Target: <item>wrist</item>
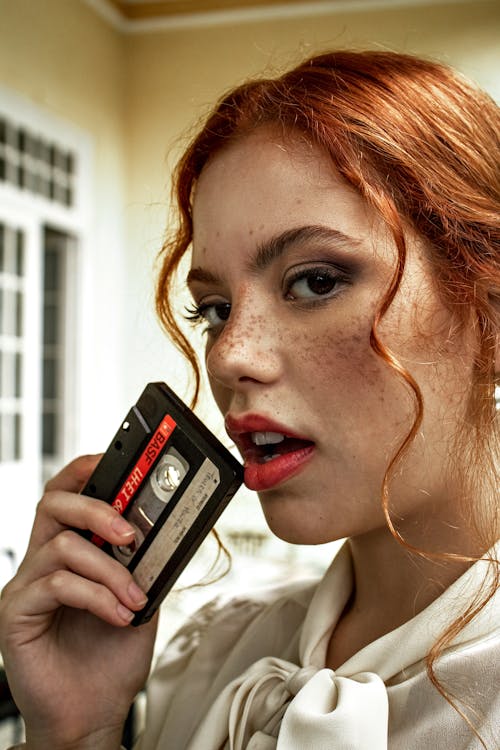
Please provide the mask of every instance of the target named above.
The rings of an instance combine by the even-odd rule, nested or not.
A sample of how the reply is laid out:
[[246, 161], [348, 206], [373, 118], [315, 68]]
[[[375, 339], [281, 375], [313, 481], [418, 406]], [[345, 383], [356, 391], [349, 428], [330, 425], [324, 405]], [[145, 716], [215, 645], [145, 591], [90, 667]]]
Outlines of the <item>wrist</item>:
[[76, 738], [62, 737], [57, 737], [53, 734], [49, 735], [45, 733], [41, 734], [31, 733], [26, 729], [26, 744], [17, 746], [13, 750], [54, 750], [121, 750], [122, 747], [121, 742], [123, 727], [121, 727], [109, 728], [93, 731]]

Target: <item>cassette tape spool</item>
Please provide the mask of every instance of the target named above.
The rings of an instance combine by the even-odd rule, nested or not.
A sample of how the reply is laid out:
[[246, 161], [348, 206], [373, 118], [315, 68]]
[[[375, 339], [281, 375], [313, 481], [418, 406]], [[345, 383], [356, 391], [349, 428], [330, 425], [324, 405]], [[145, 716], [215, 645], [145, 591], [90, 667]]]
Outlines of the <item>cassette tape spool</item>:
[[83, 534], [127, 567], [148, 597], [147, 605], [134, 617], [132, 624], [138, 625], [150, 619], [243, 481], [243, 468], [240, 463], [187, 407], [165, 383], [149, 383], [130, 411], [81, 493], [108, 502], [129, 521], [135, 532], [134, 540], [127, 546], [112, 546], [96, 535]]

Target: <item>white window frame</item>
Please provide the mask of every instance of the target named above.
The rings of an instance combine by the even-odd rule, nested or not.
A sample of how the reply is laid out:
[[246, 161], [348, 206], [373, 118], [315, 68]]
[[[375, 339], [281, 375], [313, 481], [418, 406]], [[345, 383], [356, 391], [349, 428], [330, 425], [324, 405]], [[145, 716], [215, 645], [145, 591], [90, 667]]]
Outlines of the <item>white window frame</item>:
[[[67, 293], [74, 303], [68, 306], [68, 317], [66, 321], [66, 369], [70, 369], [71, 376], [64, 379], [65, 419], [60, 457], [63, 462], [75, 454], [80, 416], [79, 412], [81, 383], [79, 377], [81, 367], [79, 342], [85, 340], [84, 321], [79, 310], [89, 269], [91, 226], [90, 198], [92, 194], [93, 158], [92, 141], [88, 134], [9, 89], [0, 86], [0, 114], [5, 117], [16, 127], [24, 127], [27, 132], [59, 145], [75, 155], [74, 197], [72, 206], [66, 207], [44, 197], [0, 180], [0, 220], [26, 232], [26, 243], [33, 266], [26, 292], [31, 301], [38, 300], [37, 305], [31, 305], [29, 335], [33, 337], [33, 330], [38, 326], [38, 338], [28, 343], [28, 359], [23, 375], [23, 390], [26, 400], [25, 414], [33, 414], [29, 438], [25, 434], [23, 448], [23, 460], [16, 465], [0, 464], [0, 483], [5, 500], [2, 505], [3, 514], [0, 526], [0, 550], [7, 547], [13, 550], [18, 562], [24, 552], [35, 507], [42, 489], [41, 424], [41, 382], [42, 332], [41, 327], [43, 228], [47, 226], [77, 237], [75, 252], [69, 253], [67, 259]], [[33, 320], [34, 309], [38, 310], [38, 320]], [[20, 463], [23, 467], [20, 475]]]

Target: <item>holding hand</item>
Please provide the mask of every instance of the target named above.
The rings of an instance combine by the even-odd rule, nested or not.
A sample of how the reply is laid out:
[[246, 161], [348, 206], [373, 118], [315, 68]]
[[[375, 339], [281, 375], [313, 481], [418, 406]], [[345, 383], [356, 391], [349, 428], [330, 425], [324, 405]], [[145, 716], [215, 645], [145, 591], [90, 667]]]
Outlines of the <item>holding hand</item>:
[[79, 457], [47, 484], [46, 491], [39, 505], [26, 555], [16, 575], [3, 591], [0, 603], [0, 645], [12, 693], [26, 723], [27, 745], [34, 750], [73, 748], [119, 748], [122, 728], [131, 702], [144, 684], [149, 671], [156, 628], [156, 620], [139, 628], [128, 627], [135, 612], [144, 606], [146, 598], [126, 568], [71, 529], [90, 530], [112, 544], [127, 544], [134, 534], [129, 524], [106, 503], [77, 494], [93, 471], [100, 457]]

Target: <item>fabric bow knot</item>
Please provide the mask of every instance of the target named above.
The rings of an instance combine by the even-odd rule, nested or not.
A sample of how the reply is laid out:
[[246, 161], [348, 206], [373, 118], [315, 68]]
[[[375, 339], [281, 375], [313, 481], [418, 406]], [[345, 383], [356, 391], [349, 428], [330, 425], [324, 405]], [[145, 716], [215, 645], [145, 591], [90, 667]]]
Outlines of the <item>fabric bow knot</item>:
[[385, 685], [379, 676], [368, 672], [356, 674], [349, 678], [337, 676], [333, 670], [311, 666], [299, 668], [294, 664], [278, 658], [266, 657], [258, 661], [228, 685], [217, 701], [220, 715], [216, 725], [229, 727], [229, 736], [218, 746], [232, 750], [308, 750], [313, 747], [317, 750], [387, 750], [388, 700]]

